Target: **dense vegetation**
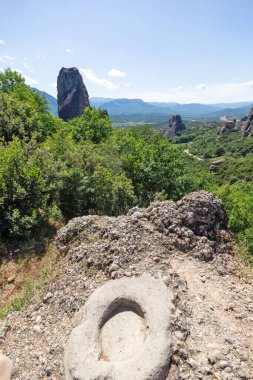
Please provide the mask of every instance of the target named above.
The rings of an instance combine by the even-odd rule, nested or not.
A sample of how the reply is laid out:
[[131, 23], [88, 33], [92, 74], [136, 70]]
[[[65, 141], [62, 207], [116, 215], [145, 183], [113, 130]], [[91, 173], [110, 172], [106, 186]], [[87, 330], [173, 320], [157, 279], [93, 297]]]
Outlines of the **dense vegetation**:
[[197, 166], [159, 133], [154, 133], [147, 127], [124, 130], [113, 128], [106, 111], [86, 108], [82, 116], [67, 123], [51, 115], [48, 111], [46, 101], [26, 85], [20, 75], [7, 70], [4, 74], [0, 74], [0, 134], [1, 138], [0, 151], [0, 233], [2, 237], [27, 237], [43, 222], [51, 223], [67, 220], [72, 217], [90, 213], [116, 215], [126, 212], [129, 208], [135, 205], [145, 206], [157, 197], [177, 199], [188, 192], [202, 188], [209, 182], [210, 176], [203, 164]]
[[174, 142], [184, 150], [188, 149], [190, 153], [203, 159], [203, 162], [210, 164], [214, 161], [222, 159], [223, 162], [218, 166], [215, 178], [215, 183], [208, 188], [218, 195], [223, 201], [229, 216], [230, 226], [236, 237], [240, 245], [247, 254], [253, 255], [253, 137], [245, 138], [241, 138], [241, 127], [239, 124], [234, 131], [228, 132], [221, 136], [217, 134], [222, 123], [199, 123], [193, 122], [187, 124], [187, 129]]
[[[65, 122], [49, 113], [45, 99], [27, 86], [19, 74], [6, 70], [0, 77], [0, 239], [27, 238], [36, 231], [40, 231], [41, 225], [58, 225], [73, 217], [91, 213], [113, 215], [119, 215], [135, 205], [146, 206], [155, 199], [178, 199], [192, 191], [203, 189], [212, 190], [222, 197], [229, 214], [231, 227], [241, 243], [246, 245], [249, 252], [253, 253], [252, 231], [253, 221], [252, 149], [253, 145], [252, 139], [240, 139], [239, 132], [217, 139], [217, 125], [189, 125], [186, 132], [177, 139], [176, 144], [169, 141], [160, 134], [148, 127], [135, 127], [124, 129], [114, 128], [105, 111], [87, 107], [81, 117]], [[210, 159], [226, 154], [227, 160], [216, 176], [209, 172]], [[202, 162], [184, 153], [187, 146], [194, 155], [204, 157]]]

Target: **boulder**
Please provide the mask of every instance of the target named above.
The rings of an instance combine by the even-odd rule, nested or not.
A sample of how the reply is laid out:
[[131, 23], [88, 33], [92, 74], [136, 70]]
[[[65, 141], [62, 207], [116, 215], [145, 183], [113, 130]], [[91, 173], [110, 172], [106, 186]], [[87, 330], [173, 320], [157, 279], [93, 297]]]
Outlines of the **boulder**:
[[71, 332], [65, 352], [65, 380], [90, 380], [101, 379], [126, 380], [130, 379], [141, 380], [148, 380], [152, 379], [161, 380], [165, 379], [168, 369], [172, 352], [170, 328], [172, 320], [171, 316], [173, 307], [172, 300], [174, 295], [161, 279], [156, 279], [147, 273], [139, 277], [133, 278], [122, 278], [108, 282], [94, 291], [86, 303], [85, 307], [78, 312], [79, 323]]
[[211, 172], [215, 174], [219, 173], [218, 172], [218, 170], [221, 164], [222, 164], [227, 161], [225, 159], [221, 159], [219, 160], [213, 161], [210, 166], [210, 170], [209, 168], [210, 172]]
[[77, 68], [62, 68], [59, 73], [57, 80], [57, 87], [58, 95], [57, 93], [58, 105], [58, 113], [59, 117], [65, 121], [69, 120], [78, 116], [82, 115], [85, 108], [90, 106], [89, 101], [89, 96], [86, 88], [83, 82], [82, 76], [80, 74]]
[[180, 135], [182, 131], [183, 131], [186, 129], [181, 117], [178, 113], [177, 115], [173, 115], [169, 120], [169, 122], [168, 127], [163, 129], [162, 132], [165, 137], [169, 138], [173, 138], [176, 136]]

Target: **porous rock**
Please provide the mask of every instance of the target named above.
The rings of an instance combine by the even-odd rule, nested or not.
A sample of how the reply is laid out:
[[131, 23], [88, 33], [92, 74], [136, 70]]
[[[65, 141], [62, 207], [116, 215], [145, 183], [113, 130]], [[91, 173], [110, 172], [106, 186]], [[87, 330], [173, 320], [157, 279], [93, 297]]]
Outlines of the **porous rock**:
[[155, 379], [160, 380], [164, 379], [170, 362], [171, 348], [170, 326], [171, 322], [172, 294], [161, 280], [155, 279], [147, 274], [137, 278], [125, 278], [108, 282], [93, 293], [82, 310], [83, 316], [80, 323], [71, 333], [67, 346], [65, 357], [65, 374], [66, 380], [78, 379], [83, 380], [107, 379], [116, 380], [126, 380], [130, 379], [141, 380]]

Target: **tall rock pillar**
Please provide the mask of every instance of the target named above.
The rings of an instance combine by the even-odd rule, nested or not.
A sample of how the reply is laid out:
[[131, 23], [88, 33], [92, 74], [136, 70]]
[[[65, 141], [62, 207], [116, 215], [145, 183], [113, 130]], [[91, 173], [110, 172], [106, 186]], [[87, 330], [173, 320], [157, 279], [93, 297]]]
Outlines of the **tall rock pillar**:
[[66, 121], [75, 117], [82, 115], [85, 107], [89, 107], [89, 96], [86, 88], [83, 82], [82, 77], [77, 68], [61, 68], [57, 80], [57, 86], [58, 114], [60, 118]]

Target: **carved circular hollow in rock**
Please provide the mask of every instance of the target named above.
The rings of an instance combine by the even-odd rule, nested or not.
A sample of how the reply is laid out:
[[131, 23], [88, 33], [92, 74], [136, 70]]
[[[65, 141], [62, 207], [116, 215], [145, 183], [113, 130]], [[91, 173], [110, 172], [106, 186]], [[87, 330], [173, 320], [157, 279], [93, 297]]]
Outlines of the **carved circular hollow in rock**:
[[110, 281], [95, 291], [88, 300], [82, 311], [82, 317], [78, 326], [73, 329], [66, 347], [65, 356], [65, 380], [96, 380], [164, 380], [167, 372], [171, 354], [171, 339], [169, 331], [171, 319], [171, 293], [162, 281], [156, 279], [145, 273], [142, 277], [124, 278], [118, 280]]
[[115, 362], [117, 362], [129, 359], [137, 354], [141, 350], [147, 336], [145, 320], [130, 307], [120, 307], [114, 311], [110, 318], [105, 323], [102, 327], [100, 333], [100, 345], [101, 351], [100, 360]]

